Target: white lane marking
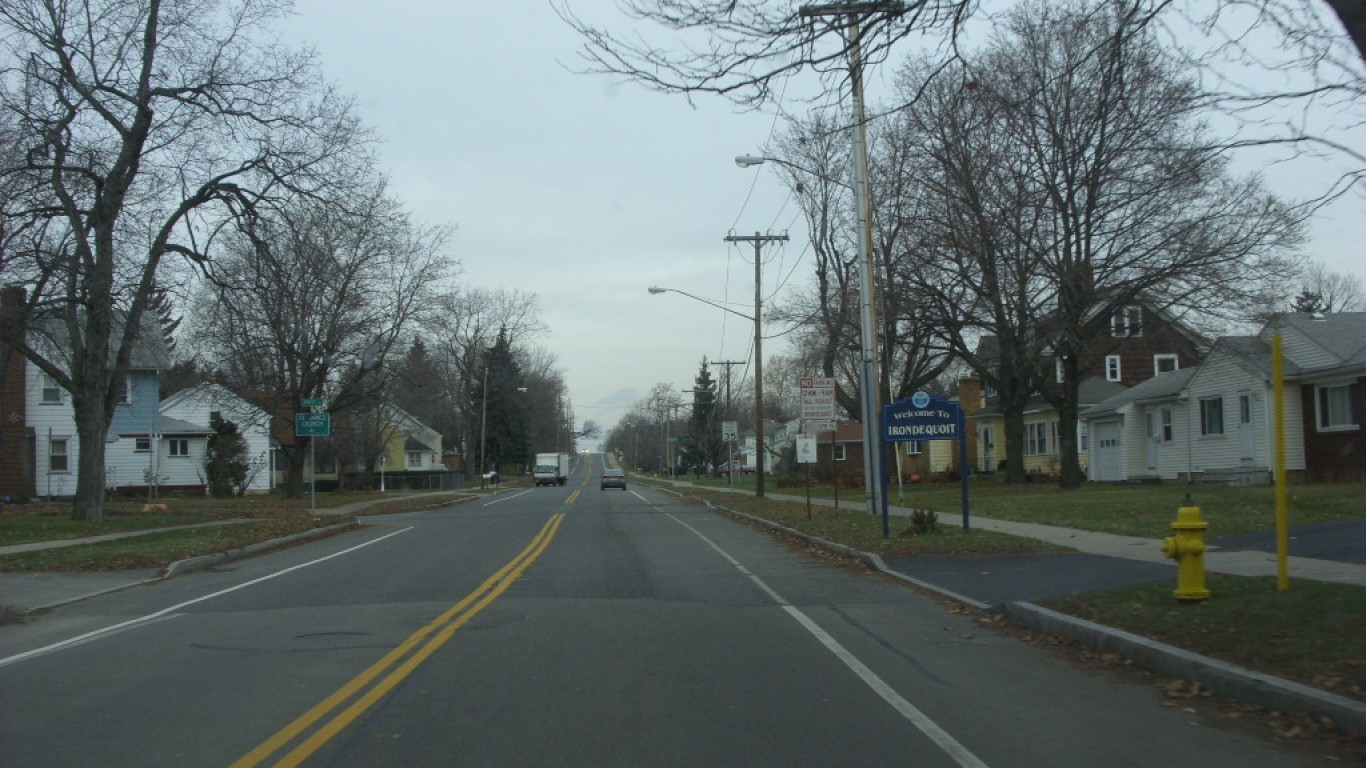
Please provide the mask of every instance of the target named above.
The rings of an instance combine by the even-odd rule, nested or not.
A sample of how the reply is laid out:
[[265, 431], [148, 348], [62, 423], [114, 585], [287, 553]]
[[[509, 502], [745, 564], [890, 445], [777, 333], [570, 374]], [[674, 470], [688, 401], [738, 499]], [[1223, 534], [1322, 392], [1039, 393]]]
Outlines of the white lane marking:
[[147, 623], [166, 616], [184, 608], [252, 586], [356, 551], [413, 529], [411, 526], [384, 535], [369, 541], [305, 563], [300, 564], [215, 592], [165, 608], [156, 612], [22, 653], [0, 659], [0, 667], [9, 665], [115, 633], [133, 626]]
[[963, 768], [988, 768], [984, 762], [944, 730], [927, 715], [904, 698], [809, 617], [790, 603], [755, 574], [697, 529], [670, 513], [665, 513], [668, 517], [689, 530], [713, 549], [735, 568], [747, 577], [852, 671], [870, 688], [907, 720], [930, 739]]
[[498, 504], [532, 493], [531, 489], [523, 491], [509, 496], [499, 496], [485, 503], [481, 506], [486, 507]]

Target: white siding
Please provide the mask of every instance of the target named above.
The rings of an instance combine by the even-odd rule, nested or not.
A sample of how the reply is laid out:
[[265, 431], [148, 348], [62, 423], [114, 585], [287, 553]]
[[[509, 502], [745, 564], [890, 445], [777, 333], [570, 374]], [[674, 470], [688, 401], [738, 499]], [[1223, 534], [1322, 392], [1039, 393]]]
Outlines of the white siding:
[[[1191, 463], [1194, 473], [1251, 466], [1273, 469], [1274, 460], [1273, 393], [1262, 377], [1240, 364], [1229, 355], [1216, 353], [1203, 364], [1190, 383], [1187, 407], [1187, 431], [1191, 441]], [[1300, 394], [1298, 385], [1286, 384], [1285, 389], [1286, 465], [1288, 470], [1299, 470], [1304, 468]], [[1252, 424], [1254, 431], [1255, 457], [1250, 461], [1243, 461], [1239, 436], [1239, 396], [1240, 392], [1251, 392]], [[1224, 434], [1205, 436], [1200, 434], [1200, 399], [1218, 396], [1223, 400]]]
[[[206, 484], [204, 462], [208, 440], [204, 437], [164, 437], [157, 441], [158, 473], [161, 485], [174, 486], [197, 486]], [[170, 456], [170, 440], [184, 440], [188, 442], [189, 454], [185, 456]]]
[[[235, 424], [247, 443], [247, 457], [250, 462], [248, 492], [263, 492], [271, 489], [269, 414], [226, 389], [216, 385], [205, 385], [180, 392], [164, 401], [161, 408], [162, 415], [197, 425], [209, 426], [211, 412], [218, 411], [227, 420]], [[200, 468], [206, 444], [200, 448]], [[204, 444], [204, 438], [197, 439]]]
[[[35, 437], [34, 494], [38, 496], [73, 496], [76, 491], [79, 450], [70, 395], [62, 389], [60, 403], [42, 403], [43, 376], [40, 370], [30, 363], [25, 364], [27, 425], [33, 429]], [[67, 472], [50, 472], [50, 438], [68, 438]]]
[[[1147, 476], [1156, 475], [1166, 480], [1174, 480], [1186, 474], [1192, 457], [1189, 451], [1188, 422], [1190, 416], [1185, 403], [1173, 400], [1133, 406], [1129, 420], [1140, 425], [1137, 439], [1141, 441], [1132, 449], [1135, 456], [1131, 456]], [[1157, 465], [1156, 470], [1147, 466], [1147, 417], [1151, 413], [1159, 436], [1156, 445]], [[1163, 409], [1171, 411], [1171, 440], [1163, 440], [1162, 415]]]

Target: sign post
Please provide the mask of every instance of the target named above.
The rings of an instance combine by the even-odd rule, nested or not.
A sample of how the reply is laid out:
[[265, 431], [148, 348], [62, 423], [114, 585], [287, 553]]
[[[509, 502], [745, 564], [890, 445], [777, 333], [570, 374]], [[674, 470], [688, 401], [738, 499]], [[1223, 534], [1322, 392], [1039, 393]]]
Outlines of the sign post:
[[[970, 530], [969, 517], [968, 472], [965, 415], [960, 405], [947, 399], [930, 395], [922, 390], [915, 393], [911, 397], [885, 406], [883, 412], [883, 436], [886, 441], [897, 442], [945, 440], [958, 440], [960, 444], [959, 461], [963, 528], [966, 533]], [[889, 523], [884, 509], [884, 537], [890, 536]]]
[[315, 438], [330, 436], [330, 413], [316, 411], [324, 406], [321, 398], [306, 398], [301, 400], [301, 406], [311, 408], [310, 412], [297, 412], [295, 437], [309, 437], [310, 454], [309, 458], [310, 494], [310, 513], [316, 513], [316, 483]]

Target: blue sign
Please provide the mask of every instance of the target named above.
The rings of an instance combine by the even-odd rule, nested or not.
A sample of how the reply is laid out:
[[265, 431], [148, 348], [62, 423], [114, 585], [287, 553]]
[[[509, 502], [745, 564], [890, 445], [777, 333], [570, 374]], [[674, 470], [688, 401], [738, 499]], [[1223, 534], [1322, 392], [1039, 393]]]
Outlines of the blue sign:
[[959, 403], [930, 395], [921, 391], [909, 398], [885, 406], [883, 417], [884, 439], [889, 442], [901, 442], [931, 440], [952, 440], [962, 438], [962, 413]]
[[[961, 486], [962, 522], [964, 532], [970, 531], [970, 515], [968, 481], [968, 456], [964, 413], [959, 403], [931, 395], [922, 390], [914, 393], [912, 397], [885, 406], [882, 417], [883, 437], [888, 442], [959, 440], [958, 472]], [[884, 509], [884, 537], [888, 529]]]

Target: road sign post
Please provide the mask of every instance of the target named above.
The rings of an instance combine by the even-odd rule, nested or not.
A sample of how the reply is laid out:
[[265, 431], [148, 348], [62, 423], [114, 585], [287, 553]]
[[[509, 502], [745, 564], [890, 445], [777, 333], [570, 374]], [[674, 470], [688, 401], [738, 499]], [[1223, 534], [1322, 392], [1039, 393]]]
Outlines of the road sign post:
[[[316, 481], [315, 442], [313, 438], [330, 436], [330, 413], [302, 412], [296, 414], [296, 437], [309, 437], [310, 454], [309, 458], [310, 494], [310, 512], [316, 512]], [[323, 400], [316, 398], [309, 398], [301, 401], [304, 407], [321, 407]]]

